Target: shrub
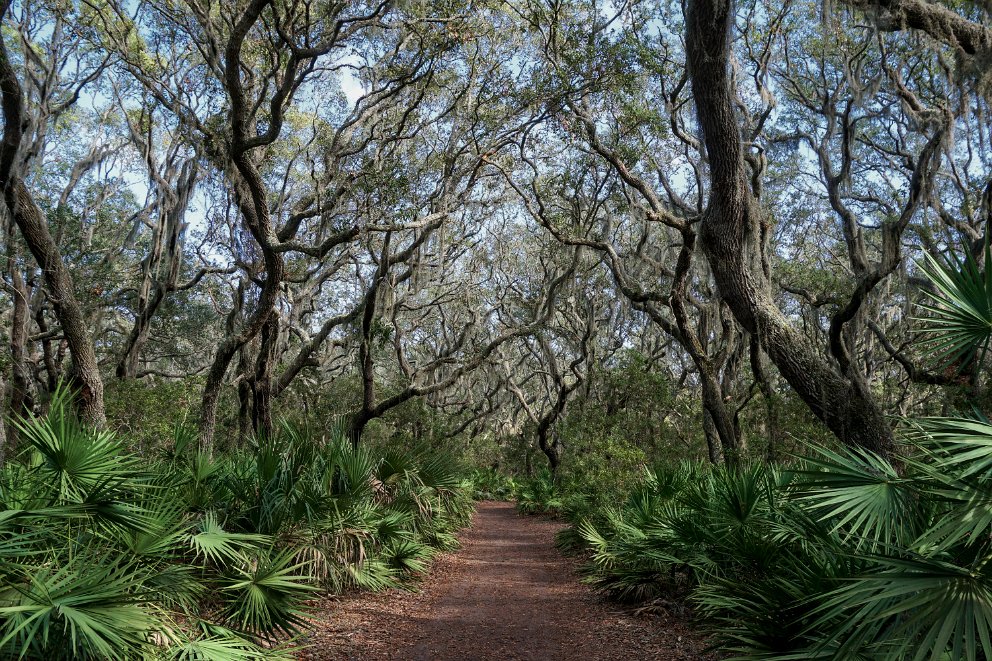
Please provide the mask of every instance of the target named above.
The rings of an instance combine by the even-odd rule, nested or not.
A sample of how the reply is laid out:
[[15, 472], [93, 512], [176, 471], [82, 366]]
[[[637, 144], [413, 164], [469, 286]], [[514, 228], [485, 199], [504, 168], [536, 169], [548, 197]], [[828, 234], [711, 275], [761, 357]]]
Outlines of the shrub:
[[88, 430], [74, 418], [65, 390], [57, 392], [47, 418], [17, 422], [22, 442], [21, 455], [0, 470], [0, 657], [113, 659], [117, 658], [243, 659], [279, 657], [279, 650], [261, 642], [290, 638], [305, 625], [306, 603], [317, 590], [376, 589], [397, 585], [423, 569], [434, 551], [455, 545], [454, 532], [468, 520], [472, 502], [456, 465], [443, 455], [392, 452], [380, 457], [363, 448], [354, 449], [339, 431], [320, 439], [287, 425], [271, 438], [258, 440], [254, 446], [212, 458], [197, 450], [193, 433], [177, 427], [161, 459], [137, 456], [111, 433]]
[[475, 500], [492, 500], [505, 501], [512, 500], [519, 487], [518, 483], [512, 478], [506, 476], [494, 469], [477, 469], [470, 476], [470, 486]]
[[926, 419], [907, 440], [911, 449], [900, 472], [888, 461], [866, 451], [818, 449], [792, 471], [759, 464], [733, 468], [712, 468], [687, 464], [650, 472], [621, 508], [605, 507], [576, 524], [566, 538], [588, 553], [588, 580], [610, 597], [628, 602], [687, 599], [698, 607], [722, 649], [741, 659], [980, 659], [992, 656], [992, 572], [987, 568], [992, 548], [992, 424], [980, 419]]

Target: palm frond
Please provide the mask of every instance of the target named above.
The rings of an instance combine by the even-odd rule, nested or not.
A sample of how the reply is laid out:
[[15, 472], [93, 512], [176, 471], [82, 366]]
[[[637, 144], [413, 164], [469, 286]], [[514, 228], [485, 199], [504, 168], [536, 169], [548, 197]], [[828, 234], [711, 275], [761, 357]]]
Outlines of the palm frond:
[[[925, 336], [924, 343], [928, 351], [935, 353], [943, 364], [959, 363], [964, 366], [976, 360], [981, 363], [984, 359], [992, 333], [992, 269], [983, 269], [971, 251], [967, 249], [963, 260], [952, 254], [947, 263], [942, 263], [927, 253], [921, 268], [937, 290], [933, 297], [934, 303], [921, 305], [930, 315], [919, 320], [923, 326], [919, 332]], [[984, 264], [992, 264], [992, 251], [987, 240], [984, 247]]]

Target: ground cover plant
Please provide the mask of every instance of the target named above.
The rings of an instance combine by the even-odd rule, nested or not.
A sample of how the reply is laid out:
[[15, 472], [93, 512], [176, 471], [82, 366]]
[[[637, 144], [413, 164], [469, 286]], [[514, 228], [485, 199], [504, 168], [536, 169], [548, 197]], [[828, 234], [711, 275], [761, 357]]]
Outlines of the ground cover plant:
[[422, 570], [435, 552], [456, 546], [454, 532], [467, 522], [472, 502], [453, 463], [445, 456], [391, 452], [379, 455], [353, 445], [340, 430], [323, 437], [289, 427], [242, 450], [214, 456], [196, 449], [195, 437], [179, 427], [167, 455], [151, 458], [131, 454], [112, 433], [92, 430], [75, 419], [66, 390], [58, 392], [47, 416], [16, 423], [24, 445], [20, 456], [5, 465], [0, 475], [0, 646], [3, 656], [22, 658], [124, 659], [137, 658], [212, 659], [276, 658], [280, 642], [306, 627], [307, 601], [325, 591], [339, 592], [353, 588], [377, 590], [401, 584]]
[[986, 568], [990, 553], [992, 424], [962, 418], [924, 421], [907, 442], [915, 451], [897, 471], [891, 463], [867, 452], [811, 449], [813, 456], [785, 469], [756, 463], [731, 469], [689, 464], [650, 471], [624, 505], [605, 509], [581, 521], [563, 538], [588, 554], [588, 580], [611, 598], [641, 605], [652, 601], [669, 608], [683, 598], [696, 609], [721, 649], [740, 659], [899, 659], [986, 658], [991, 650], [988, 633], [992, 615], [992, 576]]

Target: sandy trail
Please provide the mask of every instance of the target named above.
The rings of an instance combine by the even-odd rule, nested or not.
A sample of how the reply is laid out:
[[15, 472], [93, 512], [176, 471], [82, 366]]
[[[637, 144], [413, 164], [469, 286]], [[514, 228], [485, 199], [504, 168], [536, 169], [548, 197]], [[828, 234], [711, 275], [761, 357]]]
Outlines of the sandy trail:
[[477, 660], [481, 661], [548, 660], [705, 659], [705, 644], [680, 621], [630, 616], [600, 598], [576, 576], [573, 563], [560, 555], [553, 546], [554, 533], [563, 526], [547, 518], [519, 516], [511, 503], [480, 502], [472, 526], [460, 536], [462, 547], [455, 553], [440, 557], [416, 593], [397, 591], [349, 596], [329, 603], [326, 617], [306, 642], [311, 646], [299, 654], [301, 659], [448, 661]]

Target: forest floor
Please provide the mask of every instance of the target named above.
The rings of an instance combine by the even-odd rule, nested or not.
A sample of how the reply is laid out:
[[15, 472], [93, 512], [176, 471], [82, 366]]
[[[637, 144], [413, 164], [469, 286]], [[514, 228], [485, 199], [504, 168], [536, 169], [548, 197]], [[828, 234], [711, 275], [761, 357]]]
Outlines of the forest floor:
[[592, 660], [615, 661], [631, 659], [696, 660], [716, 658], [705, 653], [706, 641], [680, 618], [670, 615], [640, 615], [624, 611], [600, 598], [577, 576], [575, 563], [559, 554], [553, 546], [554, 535], [564, 525], [545, 517], [518, 516], [512, 503], [480, 502], [471, 527], [460, 535], [461, 549], [438, 557], [415, 592], [396, 590], [378, 594], [360, 593], [327, 600], [313, 631], [306, 636], [297, 655], [299, 659], [449, 661]]

